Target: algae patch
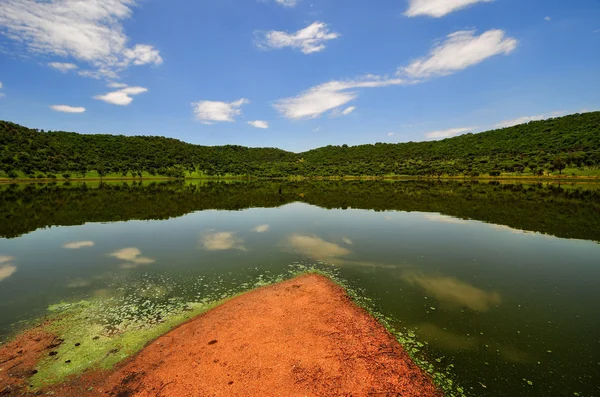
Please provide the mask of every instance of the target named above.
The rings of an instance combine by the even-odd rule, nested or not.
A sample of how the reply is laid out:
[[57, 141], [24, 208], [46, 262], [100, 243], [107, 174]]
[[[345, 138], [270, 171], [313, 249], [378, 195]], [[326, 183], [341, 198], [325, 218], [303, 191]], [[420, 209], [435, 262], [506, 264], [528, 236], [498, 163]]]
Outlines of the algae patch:
[[58, 343], [47, 356], [42, 359], [36, 367], [37, 371], [29, 381], [34, 388], [40, 388], [64, 382], [69, 377], [81, 374], [90, 369], [108, 370], [124, 359], [138, 352], [149, 342], [167, 333], [177, 326], [245, 291], [282, 280], [282, 278], [263, 275], [234, 287], [226, 287], [219, 277], [209, 282], [200, 277], [193, 283], [186, 282], [186, 287], [171, 279], [163, 278], [158, 280], [149, 278], [127, 283], [122, 287], [116, 289], [110, 297], [101, 296], [72, 303], [61, 303], [48, 307], [49, 316], [45, 330], [57, 336]]

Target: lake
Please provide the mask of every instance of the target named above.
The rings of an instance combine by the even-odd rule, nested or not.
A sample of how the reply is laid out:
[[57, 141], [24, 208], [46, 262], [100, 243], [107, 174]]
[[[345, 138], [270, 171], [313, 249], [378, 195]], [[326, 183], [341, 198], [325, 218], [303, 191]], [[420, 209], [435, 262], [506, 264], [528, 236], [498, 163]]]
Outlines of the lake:
[[6, 339], [27, 322], [42, 316], [50, 305], [93, 297], [145, 293], [163, 299], [197, 300], [209, 295], [219, 297], [305, 266], [332, 270], [374, 305], [397, 328], [413, 334], [424, 344], [424, 355], [442, 369], [451, 365], [454, 378], [470, 396], [600, 396], [600, 218], [600, 186], [591, 184], [549, 184], [501, 182], [379, 181], [243, 182], [145, 182], [0, 185], [0, 339]]

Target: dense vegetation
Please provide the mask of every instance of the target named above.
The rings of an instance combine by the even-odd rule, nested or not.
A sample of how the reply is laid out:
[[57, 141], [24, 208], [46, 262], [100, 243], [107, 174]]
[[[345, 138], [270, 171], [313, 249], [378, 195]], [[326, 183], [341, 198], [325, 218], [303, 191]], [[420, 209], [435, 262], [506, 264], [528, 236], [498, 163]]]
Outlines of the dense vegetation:
[[22, 176], [34, 177], [65, 178], [84, 176], [93, 170], [100, 177], [108, 175], [125, 176], [159, 175], [168, 177], [246, 175], [257, 177], [319, 176], [352, 176], [417, 175], [422, 176], [463, 175], [475, 176], [487, 174], [494, 176], [504, 173], [526, 173], [540, 175], [549, 172], [562, 173], [565, 168], [597, 171], [600, 167], [600, 111], [535, 122], [488, 132], [464, 135], [439, 141], [349, 146], [329, 146], [298, 154], [272, 148], [249, 148], [231, 145], [214, 147], [194, 145], [170, 138], [141, 136], [87, 135], [67, 132], [34, 130], [13, 123], [0, 121], [0, 176], [14, 178]]
[[161, 219], [181, 216], [194, 211], [211, 209], [238, 210], [254, 207], [275, 207], [298, 201], [327, 208], [356, 208], [360, 209], [435, 212], [464, 219], [471, 219], [508, 226], [517, 229], [540, 232], [566, 238], [575, 238], [600, 241], [600, 189], [577, 186], [532, 185], [465, 182], [410, 181], [398, 182], [364, 181], [246, 182], [231, 183], [213, 182], [199, 184], [172, 181], [160, 183], [105, 183], [92, 187], [84, 183], [9, 185], [0, 186], [0, 237], [12, 238], [41, 228], [59, 225], [78, 225], [91, 222]]

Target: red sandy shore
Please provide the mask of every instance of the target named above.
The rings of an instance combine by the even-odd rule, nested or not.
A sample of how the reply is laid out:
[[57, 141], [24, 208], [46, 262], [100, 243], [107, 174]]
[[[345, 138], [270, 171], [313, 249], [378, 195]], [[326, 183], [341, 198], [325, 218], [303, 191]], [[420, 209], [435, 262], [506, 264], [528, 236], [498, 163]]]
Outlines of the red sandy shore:
[[57, 396], [166, 396], [407, 396], [443, 396], [434, 386], [430, 378], [415, 365], [401, 346], [379, 323], [363, 310], [354, 305], [343, 290], [324, 277], [316, 275], [307, 275], [241, 295], [179, 327], [149, 344], [146, 348], [110, 373], [90, 373], [52, 390]]

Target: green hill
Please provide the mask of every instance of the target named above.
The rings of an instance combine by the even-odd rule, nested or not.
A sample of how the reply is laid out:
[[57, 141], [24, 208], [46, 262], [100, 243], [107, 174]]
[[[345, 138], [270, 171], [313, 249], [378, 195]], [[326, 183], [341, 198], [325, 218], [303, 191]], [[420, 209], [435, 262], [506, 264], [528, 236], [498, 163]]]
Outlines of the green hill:
[[499, 175], [503, 173], [526, 173], [538, 175], [548, 172], [562, 173], [565, 169], [585, 175], [597, 174], [600, 163], [600, 111], [533, 122], [498, 130], [459, 136], [438, 141], [391, 144], [380, 143], [356, 146], [329, 146], [297, 154], [273, 148], [248, 148], [240, 146], [205, 146], [189, 144], [172, 138], [142, 136], [88, 135], [58, 131], [39, 131], [0, 120], [0, 177], [82, 175], [93, 171], [98, 175], [158, 175], [175, 177], [192, 176], [204, 176], [249, 175], [257, 177], [318, 176], [373, 176], [396, 175], [428, 176], [457, 175]]

